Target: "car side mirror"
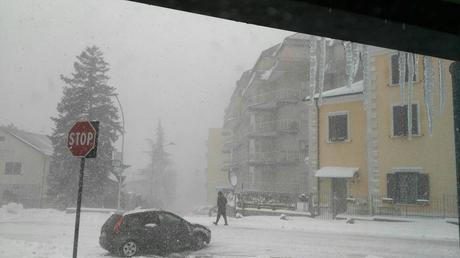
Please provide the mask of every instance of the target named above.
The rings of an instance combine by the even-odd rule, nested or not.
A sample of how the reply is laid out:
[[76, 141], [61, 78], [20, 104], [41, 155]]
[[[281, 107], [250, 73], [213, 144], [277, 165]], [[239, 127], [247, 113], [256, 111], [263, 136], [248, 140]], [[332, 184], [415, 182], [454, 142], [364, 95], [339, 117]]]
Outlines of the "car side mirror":
[[151, 228], [153, 228], [159, 226], [155, 223], [147, 223], [149, 224], [145, 224], [144, 227]]

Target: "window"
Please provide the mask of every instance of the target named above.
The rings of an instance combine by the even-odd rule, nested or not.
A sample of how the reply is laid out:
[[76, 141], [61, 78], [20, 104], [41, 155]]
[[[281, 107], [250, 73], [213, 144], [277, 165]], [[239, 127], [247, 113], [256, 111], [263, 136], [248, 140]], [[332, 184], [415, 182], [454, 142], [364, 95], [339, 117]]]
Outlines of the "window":
[[168, 225], [166, 226], [176, 225], [181, 223], [181, 219], [178, 217], [174, 215], [167, 213], [159, 213], [158, 216], [160, 220], [161, 225]]
[[[407, 109], [407, 105], [401, 106], [396, 105], [392, 107], [392, 115], [393, 113], [392, 120], [392, 131], [393, 129], [392, 134], [394, 136], [407, 136], [408, 134], [408, 122]], [[416, 104], [412, 104], [412, 132], [411, 130], [412, 135], [419, 135], [418, 114], [418, 105]]]
[[348, 114], [346, 113], [342, 113], [338, 114], [330, 114], [328, 117], [328, 128], [329, 136], [328, 138], [330, 142], [333, 142], [344, 141], [348, 140]]
[[[391, 72], [390, 77], [391, 75], [390, 82], [391, 80], [391, 85], [395, 85], [399, 84], [399, 54], [395, 54], [391, 55], [391, 64], [390, 62], [391, 68]], [[409, 75], [407, 61], [406, 62], [406, 67], [405, 78], [405, 82], [408, 82], [408, 77]], [[417, 79], [415, 73], [414, 74], [413, 81], [416, 81]], [[416, 68], [414, 63], [414, 69], [417, 69], [417, 66]]]
[[19, 162], [6, 162], [5, 167], [5, 174], [10, 175], [17, 175], [21, 174], [21, 163]]
[[387, 191], [388, 197], [392, 198], [395, 203], [412, 204], [416, 203], [418, 199], [425, 200], [429, 200], [429, 180], [428, 175], [415, 172], [397, 172], [393, 174], [387, 174]]

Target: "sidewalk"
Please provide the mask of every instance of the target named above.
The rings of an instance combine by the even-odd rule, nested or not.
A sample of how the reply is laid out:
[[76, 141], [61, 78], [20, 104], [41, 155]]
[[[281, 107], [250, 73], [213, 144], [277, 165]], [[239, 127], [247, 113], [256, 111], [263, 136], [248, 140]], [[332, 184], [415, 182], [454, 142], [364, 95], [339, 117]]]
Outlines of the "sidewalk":
[[[377, 217], [373, 218], [367, 217], [361, 217], [362, 220], [355, 220], [353, 225], [348, 223], [344, 220], [323, 220], [305, 217], [288, 217], [288, 220], [283, 220], [276, 216], [248, 216], [240, 219], [234, 218], [229, 218], [229, 223], [231, 227], [262, 229], [272, 229], [287, 230], [311, 232], [312, 234], [317, 233], [347, 234], [396, 238], [425, 239], [458, 241], [458, 226], [453, 224], [447, 223], [445, 219], [421, 219], [399, 220], [404, 222], [395, 223], [383, 221], [387, 217]], [[205, 216], [189, 216], [185, 218], [190, 221], [213, 227], [212, 222], [214, 218]]]

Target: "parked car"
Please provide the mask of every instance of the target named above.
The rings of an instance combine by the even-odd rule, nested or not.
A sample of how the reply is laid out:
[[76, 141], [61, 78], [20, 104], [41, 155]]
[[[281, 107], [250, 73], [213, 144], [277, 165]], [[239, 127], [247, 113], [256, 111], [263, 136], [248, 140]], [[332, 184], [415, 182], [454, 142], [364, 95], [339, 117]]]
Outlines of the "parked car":
[[210, 243], [211, 237], [211, 232], [209, 228], [198, 224], [193, 224], [178, 216], [170, 212], [158, 210], [134, 210], [122, 214], [118, 213], [111, 215], [107, 220], [102, 227], [99, 242], [102, 247], [110, 252], [124, 256], [131, 257], [140, 253], [150, 253], [159, 254], [188, 249], [188, 248], [196, 250], [203, 248], [205, 245]]

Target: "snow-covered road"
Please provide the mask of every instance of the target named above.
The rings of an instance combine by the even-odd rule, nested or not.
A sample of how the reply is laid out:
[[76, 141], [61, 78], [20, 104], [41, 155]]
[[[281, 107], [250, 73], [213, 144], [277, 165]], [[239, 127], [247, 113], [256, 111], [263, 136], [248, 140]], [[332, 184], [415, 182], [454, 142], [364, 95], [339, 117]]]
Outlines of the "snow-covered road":
[[[191, 221], [207, 225], [212, 229], [212, 240], [209, 246], [197, 252], [187, 252], [171, 256], [205, 256], [226, 257], [230, 256], [257, 257], [417, 257], [460, 257], [460, 251], [458, 247], [458, 227], [439, 220], [421, 220], [409, 223], [369, 222], [359, 221], [354, 224], [347, 224], [343, 221], [324, 221], [305, 218], [292, 218], [287, 221], [274, 217], [247, 217], [240, 219], [230, 219], [228, 227], [211, 225], [212, 218], [196, 216], [186, 218]], [[71, 257], [75, 215], [53, 210], [21, 210], [16, 214], [0, 212], [0, 257], [53, 257]], [[111, 257], [106, 251], [99, 247], [98, 238], [101, 225], [109, 215], [97, 213], [82, 213], [78, 257]]]

